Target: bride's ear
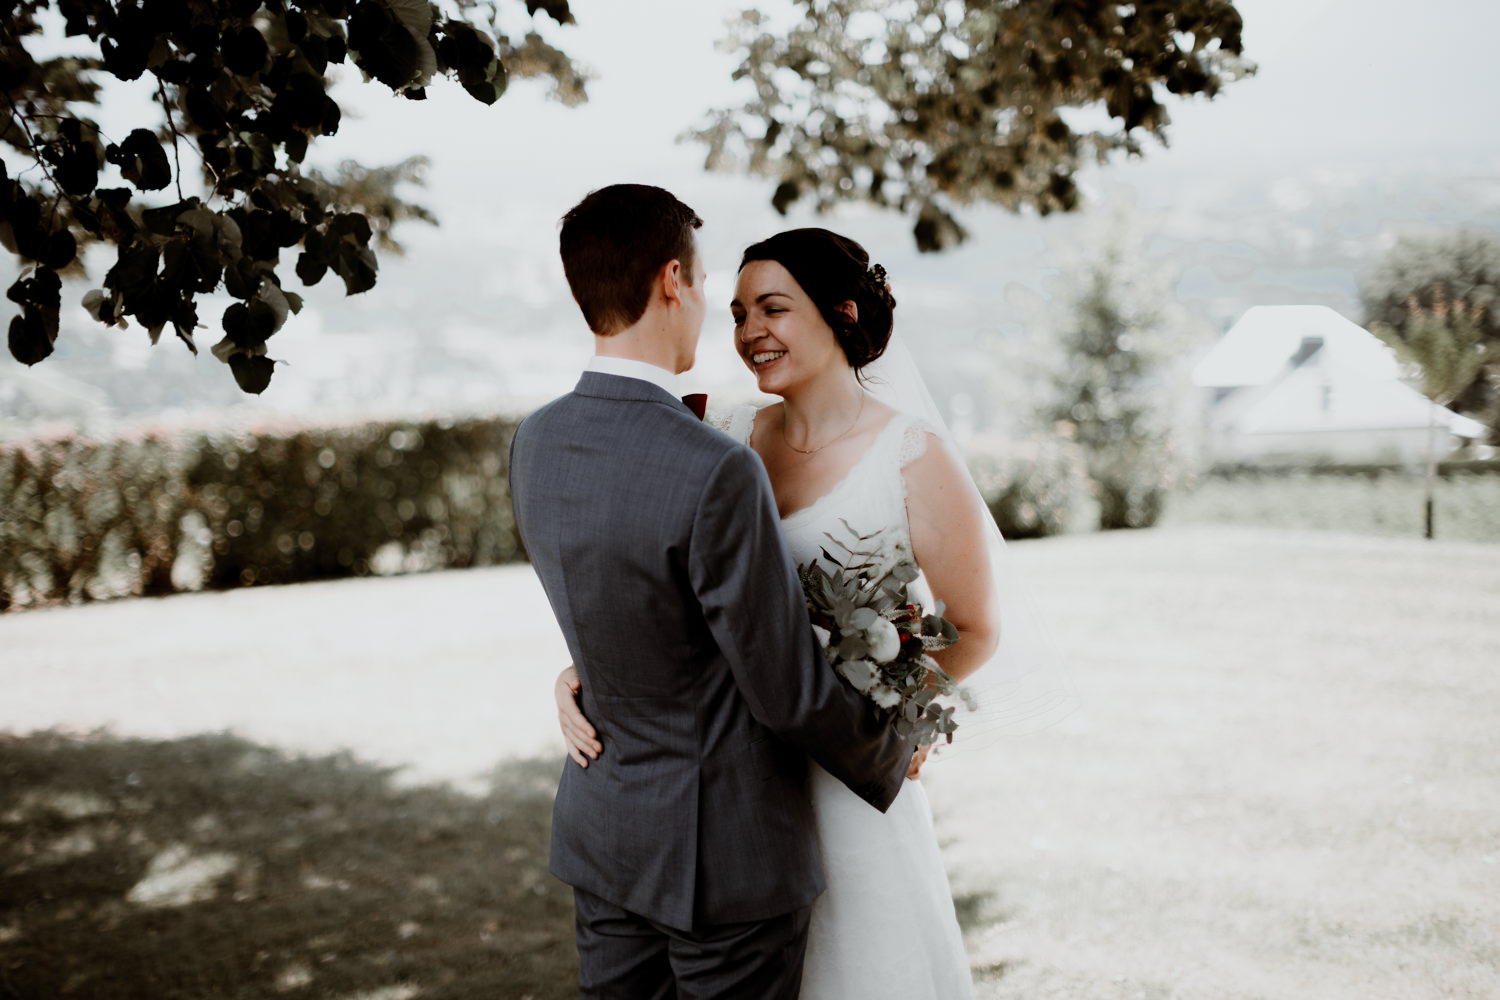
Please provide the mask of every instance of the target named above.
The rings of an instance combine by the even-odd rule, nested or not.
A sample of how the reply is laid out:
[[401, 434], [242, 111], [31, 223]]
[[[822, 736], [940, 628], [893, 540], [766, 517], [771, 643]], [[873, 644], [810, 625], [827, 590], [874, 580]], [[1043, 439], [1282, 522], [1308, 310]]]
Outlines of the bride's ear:
[[856, 303], [851, 300], [845, 300], [836, 307], [836, 311], [849, 323], [858, 323], [858, 309]]

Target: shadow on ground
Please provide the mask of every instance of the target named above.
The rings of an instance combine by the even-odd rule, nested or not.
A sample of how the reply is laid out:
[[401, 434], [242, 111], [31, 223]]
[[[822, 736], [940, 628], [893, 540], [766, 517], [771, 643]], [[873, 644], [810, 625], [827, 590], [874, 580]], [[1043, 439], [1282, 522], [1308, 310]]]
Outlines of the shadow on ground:
[[568, 997], [577, 993], [571, 895], [546, 872], [547, 841], [558, 762], [509, 763], [494, 772], [491, 791], [480, 799], [441, 788], [398, 788], [389, 772], [343, 756], [304, 759], [224, 735], [160, 742], [44, 735], [0, 738], [0, 998], [36, 998], [341, 998], [375, 1000]]

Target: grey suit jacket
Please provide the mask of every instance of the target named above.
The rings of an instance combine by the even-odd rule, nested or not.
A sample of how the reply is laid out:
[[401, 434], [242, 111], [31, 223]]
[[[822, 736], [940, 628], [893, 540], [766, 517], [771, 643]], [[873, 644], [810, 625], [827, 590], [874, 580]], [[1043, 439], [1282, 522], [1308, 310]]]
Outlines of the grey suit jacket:
[[582, 678], [582, 704], [605, 749], [586, 769], [565, 765], [554, 808], [550, 870], [561, 880], [674, 929], [764, 919], [808, 905], [825, 888], [806, 784], [808, 755], [882, 812], [898, 793], [912, 749], [826, 663], [815, 640], [763, 466], [752, 450], [697, 420], [681, 402], [648, 381], [586, 372], [573, 392], [534, 412], [516, 431], [511, 450], [510, 481], [518, 527]]

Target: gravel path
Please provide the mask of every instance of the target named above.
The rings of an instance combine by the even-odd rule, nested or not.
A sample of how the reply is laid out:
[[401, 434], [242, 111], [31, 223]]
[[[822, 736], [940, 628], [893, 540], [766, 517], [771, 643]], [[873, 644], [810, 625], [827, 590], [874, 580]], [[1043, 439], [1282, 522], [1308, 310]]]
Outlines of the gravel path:
[[[1500, 998], [1500, 595], [1500, 547], [1314, 533], [1187, 529], [1068, 537], [1012, 547], [1054, 628], [1057, 645], [1088, 702], [1056, 728], [932, 768], [927, 779], [983, 997], [1006, 998]], [[407, 779], [471, 784], [504, 757], [562, 753], [550, 701], [550, 680], [568, 657], [528, 566], [120, 602], [0, 616], [0, 731], [109, 729], [158, 738], [225, 729], [264, 743], [317, 753], [346, 747], [362, 757], [404, 767]]]

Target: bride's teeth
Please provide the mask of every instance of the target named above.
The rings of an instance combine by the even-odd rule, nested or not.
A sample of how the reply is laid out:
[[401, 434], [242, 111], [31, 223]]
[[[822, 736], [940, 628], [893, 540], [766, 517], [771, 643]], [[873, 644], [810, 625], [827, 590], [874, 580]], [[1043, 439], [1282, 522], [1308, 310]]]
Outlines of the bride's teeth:
[[752, 356], [752, 363], [758, 365], [783, 356], [786, 352], [783, 351], [779, 352], [772, 352], [756, 354]]

